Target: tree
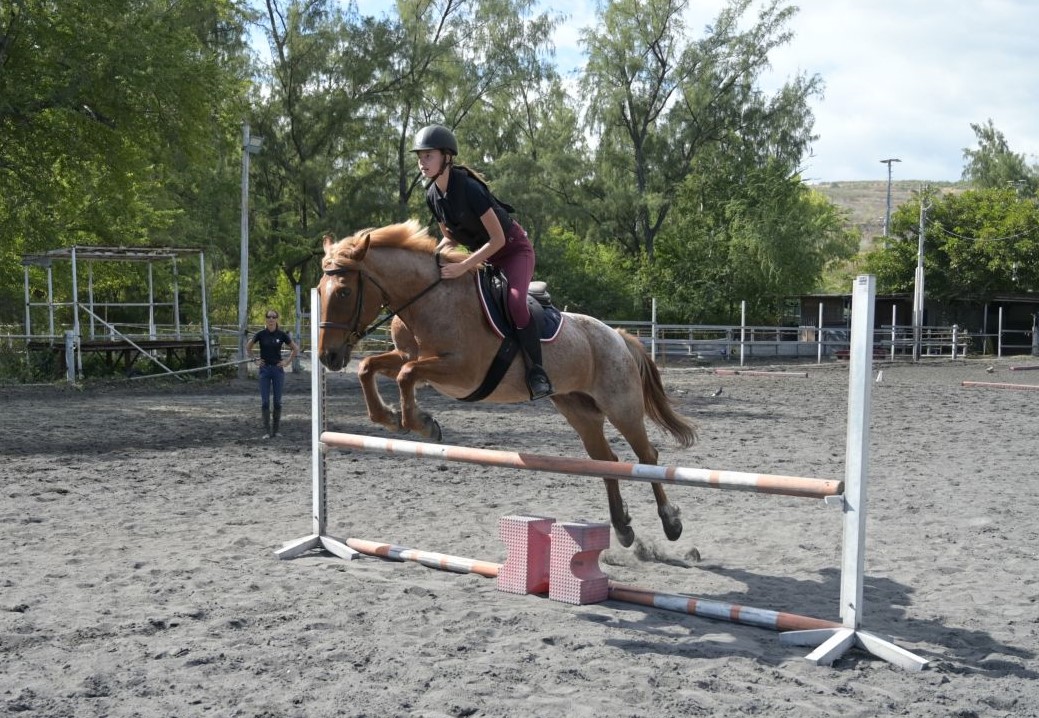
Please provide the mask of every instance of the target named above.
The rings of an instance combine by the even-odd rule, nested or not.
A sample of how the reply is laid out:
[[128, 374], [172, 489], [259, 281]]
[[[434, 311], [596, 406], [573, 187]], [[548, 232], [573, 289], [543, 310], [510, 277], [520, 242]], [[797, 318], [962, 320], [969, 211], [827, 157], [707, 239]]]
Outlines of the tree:
[[653, 260], [655, 235], [662, 229], [681, 186], [693, 170], [696, 155], [721, 142], [757, 147], [761, 157], [784, 157], [795, 168], [811, 139], [812, 117], [806, 102], [821, 89], [818, 78], [800, 78], [782, 88], [773, 99], [765, 96], [754, 84], [768, 64], [769, 53], [792, 38], [787, 26], [796, 9], [773, 0], [765, 5], [752, 28], [742, 32], [739, 25], [752, 0], [731, 0], [703, 39], [694, 43], [687, 39], [682, 19], [688, 0], [619, 0], [600, 7], [601, 26], [584, 34], [589, 58], [582, 87], [592, 88], [588, 97], [588, 120], [599, 139], [596, 179], [588, 184], [601, 220], [601, 235], [619, 240], [629, 254]]
[[671, 225], [661, 233], [657, 259], [649, 270], [651, 290], [661, 301], [657, 308], [674, 322], [731, 323], [738, 319], [740, 303], [746, 300], [750, 321], [773, 324], [779, 321], [781, 299], [815, 290], [827, 266], [855, 255], [857, 236], [845, 229], [843, 217], [834, 205], [794, 176], [789, 176], [783, 162], [774, 160], [760, 167], [742, 165], [722, 150], [704, 153], [676, 199]]
[[978, 145], [977, 149], [964, 148], [963, 153], [965, 164], [961, 178], [971, 183], [978, 189], [1001, 189], [1009, 186], [1015, 188], [1025, 196], [1034, 197], [1039, 189], [1039, 166], [1029, 166], [1024, 156], [1013, 152], [1010, 148], [1003, 133], [996, 129], [992, 120], [988, 119], [984, 125], [972, 123], [971, 127], [977, 137]]
[[943, 300], [984, 300], [998, 293], [1018, 293], [1039, 290], [1039, 208], [1034, 201], [1020, 198], [1014, 188], [1005, 186], [1001, 188], [972, 190], [960, 193], [924, 194], [899, 207], [892, 219], [892, 233], [887, 246], [866, 254], [866, 270], [877, 276], [878, 292], [912, 292], [917, 259], [920, 201], [927, 203], [923, 259], [928, 296]]
[[161, 241], [203, 245], [209, 238], [187, 233], [189, 229], [221, 221], [221, 214], [200, 201], [199, 191], [235, 181], [212, 158], [225, 156], [229, 145], [221, 124], [227, 108], [241, 100], [243, 15], [231, 0], [187, 0], [173, 4], [157, 0], [68, 0], [58, 3], [41, 0], [13, 0], [0, 6], [0, 234], [5, 240], [0, 251], [0, 281], [4, 319], [16, 318], [14, 294], [21, 285], [19, 255], [73, 244], [130, 245]]
[[353, 184], [365, 181], [364, 166], [371, 154], [363, 139], [368, 135], [369, 108], [386, 88], [386, 80], [379, 72], [379, 59], [386, 30], [382, 24], [345, 15], [332, 0], [265, 0], [266, 33], [272, 57], [254, 94], [253, 130], [265, 138], [263, 149], [255, 161], [258, 229], [251, 237], [249, 254], [257, 259], [254, 286], [263, 286], [267, 294], [276, 291], [281, 276], [291, 285], [307, 283], [314, 274], [321, 234], [344, 220], [343, 213], [351, 218], [374, 206], [386, 206], [391, 198], [388, 189], [380, 194], [378, 185], [368, 182], [364, 192], [353, 192]]

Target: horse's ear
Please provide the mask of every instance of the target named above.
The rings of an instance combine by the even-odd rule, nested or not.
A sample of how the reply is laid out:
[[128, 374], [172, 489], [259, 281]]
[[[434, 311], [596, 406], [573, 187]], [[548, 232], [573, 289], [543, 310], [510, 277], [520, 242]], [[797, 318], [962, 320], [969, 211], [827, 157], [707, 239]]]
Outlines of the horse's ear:
[[323, 245], [324, 251], [326, 256], [331, 253], [331, 249], [334, 243], [333, 237], [330, 233], [326, 233], [323, 237]]
[[366, 233], [360, 241], [356, 243], [349, 253], [349, 259], [359, 262], [362, 261], [367, 252], [370, 245], [370, 233]]

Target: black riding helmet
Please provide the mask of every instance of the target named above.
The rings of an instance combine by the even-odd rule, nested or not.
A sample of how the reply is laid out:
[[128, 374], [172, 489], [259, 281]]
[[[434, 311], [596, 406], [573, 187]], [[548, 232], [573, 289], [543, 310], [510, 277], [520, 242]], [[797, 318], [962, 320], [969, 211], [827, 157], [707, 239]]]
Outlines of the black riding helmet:
[[417, 152], [425, 150], [440, 150], [450, 155], [458, 155], [457, 141], [452, 131], [443, 125], [429, 125], [419, 130], [416, 135], [412, 152]]

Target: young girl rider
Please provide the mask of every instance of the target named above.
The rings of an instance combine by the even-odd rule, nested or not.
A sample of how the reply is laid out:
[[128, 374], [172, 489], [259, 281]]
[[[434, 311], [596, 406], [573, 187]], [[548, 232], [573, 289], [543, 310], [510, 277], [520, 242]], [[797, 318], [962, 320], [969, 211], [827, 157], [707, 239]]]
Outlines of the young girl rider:
[[456, 138], [447, 127], [431, 124], [417, 133], [412, 151], [416, 153], [421, 174], [427, 179], [426, 196], [427, 204], [440, 227], [443, 236], [437, 251], [453, 249], [460, 244], [469, 249], [470, 255], [462, 262], [443, 264], [440, 275], [445, 279], [454, 279], [465, 275], [485, 262], [499, 269], [507, 277], [509, 287], [508, 308], [520, 341], [527, 367], [527, 382], [532, 400], [548, 396], [554, 392], [542, 365], [540, 339], [527, 307], [527, 295], [535, 265], [535, 253], [524, 229], [508, 214], [512, 209], [495, 198], [481, 175], [462, 164], [453, 162], [458, 150]]

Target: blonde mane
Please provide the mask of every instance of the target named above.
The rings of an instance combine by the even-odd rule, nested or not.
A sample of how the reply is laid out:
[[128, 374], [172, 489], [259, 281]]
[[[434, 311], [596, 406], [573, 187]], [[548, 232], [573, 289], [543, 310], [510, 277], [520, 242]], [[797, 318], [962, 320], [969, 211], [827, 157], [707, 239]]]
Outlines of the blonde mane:
[[[394, 224], [378, 228], [366, 228], [335, 243], [326, 259], [337, 263], [350, 259], [349, 254], [358, 241], [362, 240], [366, 235], [370, 236], [370, 247], [397, 248], [429, 254], [434, 254], [438, 241], [429, 233], [427, 228], [413, 218], [402, 223]], [[461, 251], [442, 252], [442, 258], [451, 262], [461, 261], [466, 256]]]

